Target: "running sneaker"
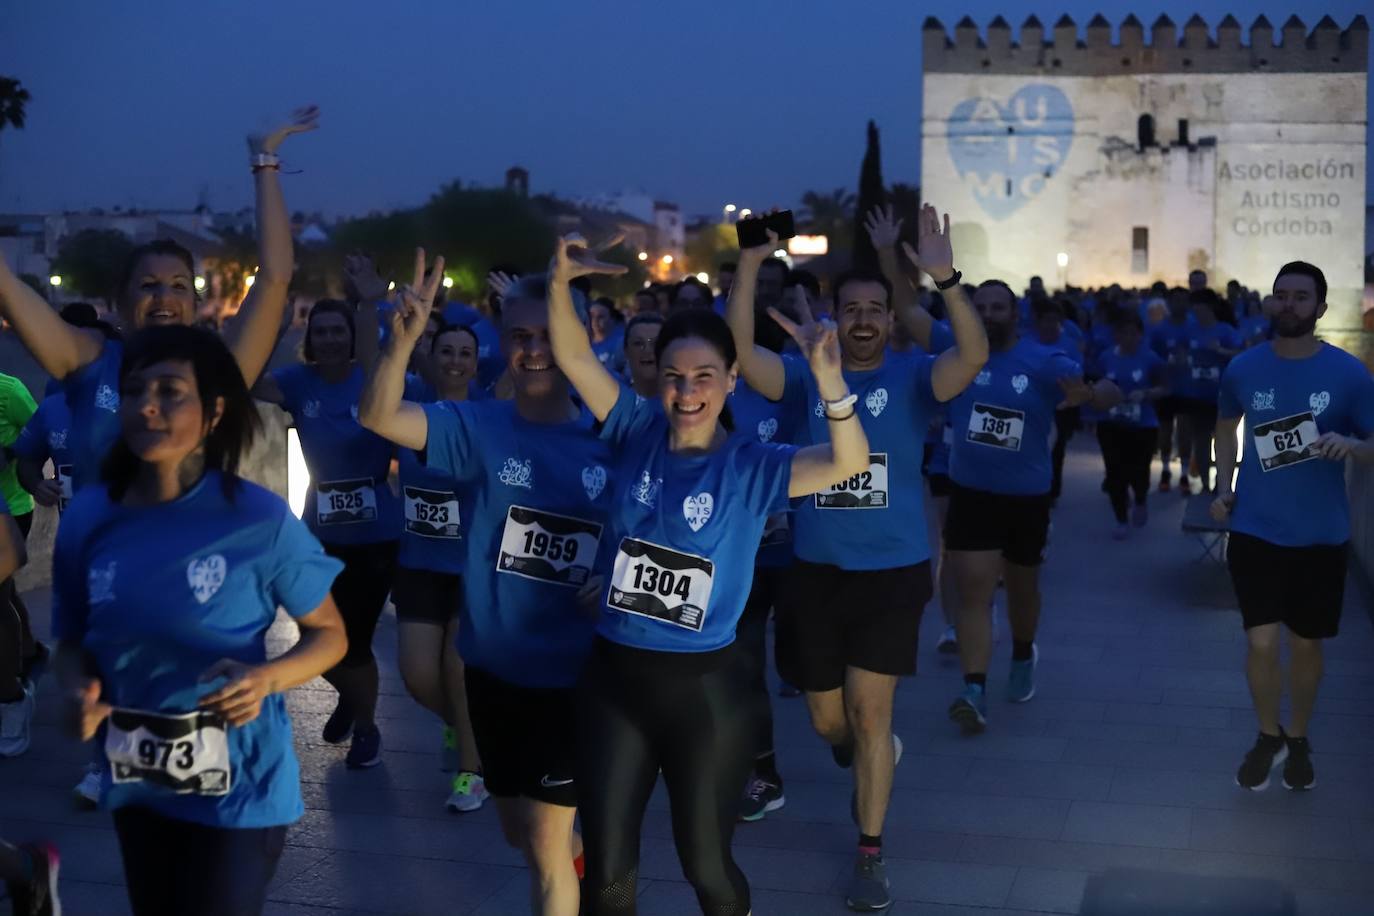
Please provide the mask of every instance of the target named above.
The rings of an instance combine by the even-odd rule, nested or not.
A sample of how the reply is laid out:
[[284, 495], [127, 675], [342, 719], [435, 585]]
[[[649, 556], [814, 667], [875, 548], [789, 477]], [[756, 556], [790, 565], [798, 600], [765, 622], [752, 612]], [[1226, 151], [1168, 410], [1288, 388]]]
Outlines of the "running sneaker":
[[937, 643], [936, 651], [941, 654], [957, 654], [959, 650], [956, 630], [954, 626], [947, 626], [943, 631]]
[[1145, 504], [1138, 504], [1133, 507], [1131, 517], [1131, 523], [1136, 528], [1142, 528], [1146, 526], [1149, 517], [1148, 506]]
[[1193, 495], [1192, 482], [1188, 476], [1184, 476], [1180, 478], [1179, 487], [1179, 493], [1185, 500]]
[[26, 683], [21, 685], [22, 694], [19, 699], [6, 703], [0, 703], [0, 757], [16, 757], [26, 752], [29, 747], [31, 738], [31, 725], [35, 707], [34, 692]]
[[447, 773], [459, 773], [461, 766], [457, 747], [456, 734], [452, 727], [445, 726], [442, 730], [442, 739], [440, 755], [440, 770]]
[[1269, 784], [1271, 771], [1286, 760], [1289, 754], [1288, 743], [1286, 736], [1280, 727], [1280, 736], [1271, 736], [1260, 733], [1253, 747], [1247, 753], [1236, 775], [1236, 785], [1254, 791], [1261, 791], [1267, 788]]
[[73, 798], [78, 807], [85, 810], [93, 810], [98, 807], [103, 785], [103, 768], [91, 763], [81, 779], [72, 791]]
[[880, 854], [859, 853], [854, 872], [846, 897], [846, 903], [852, 911], [876, 911], [886, 909], [891, 905], [890, 884], [886, 875], [885, 862]]
[[1158, 490], [1161, 493], [1167, 493], [1171, 490], [1172, 486], [1170, 475], [1169, 477], [1167, 473], [1159, 479]]
[[1032, 657], [1028, 660], [1012, 660], [1008, 680], [1008, 701], [1016, 703], [1023, 703], [1032, 699], [1035, 693], [1034, 678], [1035, 669], [1038, 662], [1038, 647], [1032, 643]]
[[779, 696], [785, 698], [794, 698], [802, 695], [803, 691], [795, 686], [784, 680], [780, 682], [779, 691]]
[[1311, 758], [1311, 749], [1307, 737], [1286, 737], [1288, 756], [1283, 772], [1282, 782], [1286, 789], [1297, 791], [1305, 791], [1316, 787], [1316, 780]]
[[34, 640], [34, 653], [23, 659], [21, 677], [29, 682], [30, 686], [37, 684], [48, 666], [51, 656], [48, 646], [38, 640]]
[[490, 797], [482, 775], [468, 771], [461, 771], [456, 774], [452, 782], [452, 791], [446, 803], [447, 809], [452, 813], [469, 813], [479, 810], [486, 800]]
[[1130, 533], [1130, 529], [1127, 523], [1123, 522], [1119, 522], [1114, 527], [1112, 533], [1112, 539], [1119, 542], [1127, 540]]
[[51, 843], [42, 842], [22, 845], [18, 848], [31, 862], [31, 873], [27, 881], [7, 882], [8, 893], [13, 913], [17, 916], [61, 916], [62, 910], [58, 889], [60, 858], [57, 848]]
[[769, 813], [780, 809], [785, 806], [786, 800], [781, 786], [755, 776], [750, 779], [740, 805], [739, 820], [746, 822], [755, 822], [761, 820]]
[[322, 739], [327, 743], [337, 745], [349, 740], [353, 733], [354, 723], [351, 711], [347, 709], [344, 700], [340, 698], [322, 730]]
[[974, 734], [983, 732], [986, 727], [987, 704], [984, 687], [977, 684], [965, 684], [964, 692], [950, 705], [948, 712], [949, 718], [961, 727], [965, 734]]
[[347, 767], [353, 769], [369, 768], [378, 765], [381, 761], [380, 755], [382, 742], [380, 731], [375, 725], [368, 729], [354, 729], [351, 744], [345, 762]]

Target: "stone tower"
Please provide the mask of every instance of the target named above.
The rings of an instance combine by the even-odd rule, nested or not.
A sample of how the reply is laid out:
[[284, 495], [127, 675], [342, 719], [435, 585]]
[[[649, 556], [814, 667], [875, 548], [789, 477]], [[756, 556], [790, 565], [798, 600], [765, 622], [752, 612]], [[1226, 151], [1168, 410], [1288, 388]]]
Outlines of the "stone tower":
[[1267, 289], [1279, 265], [1293, 259], [1309, 260], [1325, 270], [1331, 288], [1322, 332], [1329, 335], [1359, 328], [1363, 283], [1368, 25], [1361, 15], [1343, 29], [1326, 16], [1310, 30], [1294, 15], [1277, 32], [1262, 15], [1251, 24], [1246, 42], [1239, 22], [1229, 15], [1213, 27], [1195, 14], [1181, 28], [1164, 15], [1147, 27], [1130, 15], [1116, 29], [1099, 14], [1081, 30], [1067, 15], [1048, 30], [1032, 15], [1015, 35], [1000, 16], [983, 29], [965, 16], [950, 34], [936, 18], [923, 25], [923, 197], [953, 214], [959, 258], [969, 280], [1000, 277], [1018, 288], [1038, 273], [1050, 284], [1146, 286], [1156, 280], [1182, 285], [1190, 268], [1206, 269], [1215, 288], [1234, 278], [1251, 288]]

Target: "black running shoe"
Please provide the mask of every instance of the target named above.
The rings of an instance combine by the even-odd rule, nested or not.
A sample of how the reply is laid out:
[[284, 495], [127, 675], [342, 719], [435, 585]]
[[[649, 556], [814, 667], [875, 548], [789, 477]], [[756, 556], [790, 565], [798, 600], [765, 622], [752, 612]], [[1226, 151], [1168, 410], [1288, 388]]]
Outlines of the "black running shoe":
[[322, 729], [322, 739], [327, 743], [337, 745], [346, 742], [352, 736], [354, 727], [354, 718], [352, 712], [346, 706], [341, 697], [335, 708]]
[[1316, 787], [1315, 774], [1311, 759], [1311, 749], [1307, 737], [1287, 737], [1288, 757], [1283, 772], [1282, 782], [1286, 789], [1297, 791], [1309, 790]]
[[1286, 760], [1289, 754], [1287, 737], [1280, 728], [1280, 736], [1272, 736], [1260, 733], [1254, 745], [1247, 753], [1236, 775], [1236, 785], [1254, 791], [1262, 791], [1268, 787], [1271, 771]]
[[29, 880], [12, 882], [7, 885], [12, 909], [15, 916], [60, 916], [62, 910], [58, 892], [58, 876], [60, 865], [60, 858], [56, 847], [48, 842], [22, 845], [19, 849], [29, 858], [32, 870]]

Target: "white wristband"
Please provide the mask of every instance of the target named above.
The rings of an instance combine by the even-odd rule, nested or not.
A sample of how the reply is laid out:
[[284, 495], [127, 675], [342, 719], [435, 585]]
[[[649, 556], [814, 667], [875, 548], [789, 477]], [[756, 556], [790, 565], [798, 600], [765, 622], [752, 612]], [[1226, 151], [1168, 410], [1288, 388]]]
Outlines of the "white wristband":
[[858, 395], [851, 392], [846, 397], [832, 401], [823, 401], [823, 405], [826, 413], [830, 415], [844, 411], [847, 408], [853, 407], [858, 402]]

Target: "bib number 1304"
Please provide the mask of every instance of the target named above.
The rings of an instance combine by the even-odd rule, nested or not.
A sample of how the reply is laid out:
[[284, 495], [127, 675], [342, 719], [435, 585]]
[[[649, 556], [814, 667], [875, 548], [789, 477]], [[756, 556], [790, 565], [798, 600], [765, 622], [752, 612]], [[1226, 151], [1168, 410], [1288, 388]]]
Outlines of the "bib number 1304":
[[714, 564], [709, 560], [636, 539], [626, 538], [621, 542], [615, 561], [608, 603], [610, 607], [629, 613], [649, 617], [699, 632], [703, 628], [713, 584]]

